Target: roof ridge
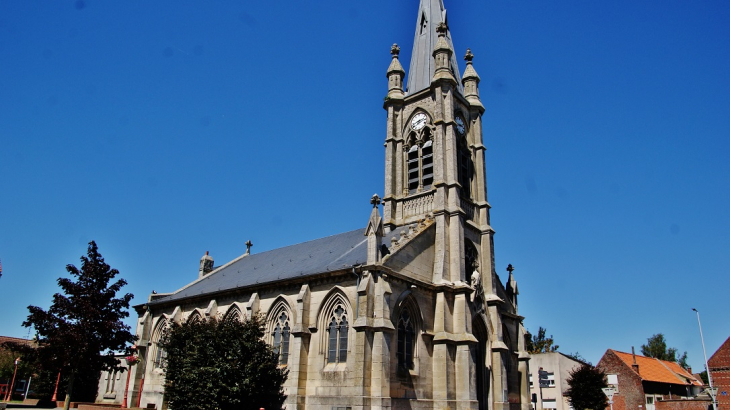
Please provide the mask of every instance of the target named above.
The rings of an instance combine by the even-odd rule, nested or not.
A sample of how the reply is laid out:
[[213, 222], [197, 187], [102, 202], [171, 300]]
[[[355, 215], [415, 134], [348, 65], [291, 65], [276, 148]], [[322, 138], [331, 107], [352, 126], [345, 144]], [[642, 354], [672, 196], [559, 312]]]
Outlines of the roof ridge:
[[653, 358], [658, 361], [659, 361], [662, 366], [672, 373], [672, 375], [676, 378], [681, 382], [686, 383], [686, 381], [682, 380], [677, 373], [668, 366], [665, 364], [665, 360], [657, 359], [659, 358]]

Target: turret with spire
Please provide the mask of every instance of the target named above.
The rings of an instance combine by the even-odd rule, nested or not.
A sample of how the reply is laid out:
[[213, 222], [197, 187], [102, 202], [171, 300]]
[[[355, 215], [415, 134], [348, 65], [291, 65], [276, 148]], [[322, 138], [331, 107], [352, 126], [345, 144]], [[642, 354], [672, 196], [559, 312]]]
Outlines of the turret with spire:
[[472, 107], [478, 109], [480, 114], [484, 112], [484, 108], [480, 100], [478, 86], [480, 78], [473, 66], [472, 59], [473, 61], [474, 56], [470, 49], [468, 49], [464, 58], [466, 62], [466, 67], [462, 81], [464, 88], [464, 95]]
[[400, 49], [396, 43], [391, 48], [392, 61], [388, 69], [387, 74], [389, 85], [387, 99], [402, 100], [404, 96], [403, 87], [403, 80], [405, 76], [405, 72], [399, 61], [399, 57]]
[[446, 40], [446, 35], [448, 31], [448, 27], [445, 22], [441, 22], [437, 27], [438, 39], [432, 53], [435, 64], [435, 69], [431, 83], [437, 83], [443, 81], [447, 81], [456, 86], [457, 82], [452, 71], [451, 61], [454, 53], [451, 45]]

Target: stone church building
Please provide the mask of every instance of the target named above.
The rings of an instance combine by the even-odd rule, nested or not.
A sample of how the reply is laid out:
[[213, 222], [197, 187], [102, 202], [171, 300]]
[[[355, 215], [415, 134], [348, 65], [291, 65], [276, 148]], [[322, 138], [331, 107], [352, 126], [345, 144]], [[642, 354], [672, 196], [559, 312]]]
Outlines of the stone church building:
[[466, 68], [462, 77], [459, 72], [442, 0], [421, 0], [407, 84], [396, 44], [391, 49], [392, 59], [387, 70], [387, 132], [385, 136], [385, 182], [382, 197], [372, 196], [372, 212], [361, 229], [261, 253], [247, 253], [218, 267], [207, 253], [201, 260], [198, 279], [173, 293], [151, 295], [147, 303], [135, 307], [139, 315], [137, 331], [142, 362], [134, 367], [130, 387], [130, 404], [146, 408], [164, 409], [164, 352], [157, 344], [168, 323], [206, 319], [210, 317], [243, 319], [259, 313], [265, 317], [267, 342], [280, 354], [280, 364], [290, 371], [285, 386], [287, 410], [437, 409], [530, 410], [525, 330], [517, 309], [517, 286], [510, 266], [507, 283], [501, 283], [494, 265], [493, 231], [490, 224], [482, 130], [483, 107], [478, 88], [480, 79], [472, 63], [473, 54], [466, 49]]

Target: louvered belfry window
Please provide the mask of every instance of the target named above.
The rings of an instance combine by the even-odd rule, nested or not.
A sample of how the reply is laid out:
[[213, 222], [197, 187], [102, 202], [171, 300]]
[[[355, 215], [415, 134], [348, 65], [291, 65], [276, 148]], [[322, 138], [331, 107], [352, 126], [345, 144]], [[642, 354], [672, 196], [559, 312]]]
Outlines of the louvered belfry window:
[[410, 139], [407, 149], [406, 159], [407, 163], [407, 185], [408, 193], [411, 194], [427, 190], [431, 188], [434, 179], [433, 164], [433, 143], [429, 130], [425, 127], [420, 134], [412, 133]]
[[457, 145], [458, 176], [458, 181], [462, 188], [461, 191], [463, 197], [467, 198], [471, 198], [471, 184], [473, 172], [473, 165], [470, 151], [467, 145], [467, 141], [463, 138], [459, 138]]

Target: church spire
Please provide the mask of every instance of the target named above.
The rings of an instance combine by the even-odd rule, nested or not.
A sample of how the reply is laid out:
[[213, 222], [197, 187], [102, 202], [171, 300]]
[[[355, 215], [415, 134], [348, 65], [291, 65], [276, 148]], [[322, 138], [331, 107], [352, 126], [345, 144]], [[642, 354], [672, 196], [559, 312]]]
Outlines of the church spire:
[[[435, 70], [434, 58], [432, 54], [438, 41], [437, 28], [440, 23], [448, 24], [443, 0], [420, 0], [415, 34], [407, 84], [407, 94], [411, 95], [430, 87]], [[449, 65], [457, 82], [461, 80], [455, 56], [451, 54]], [[453, 46], [450, 33], [447, 29], [444, 40], [453, 51]]]

